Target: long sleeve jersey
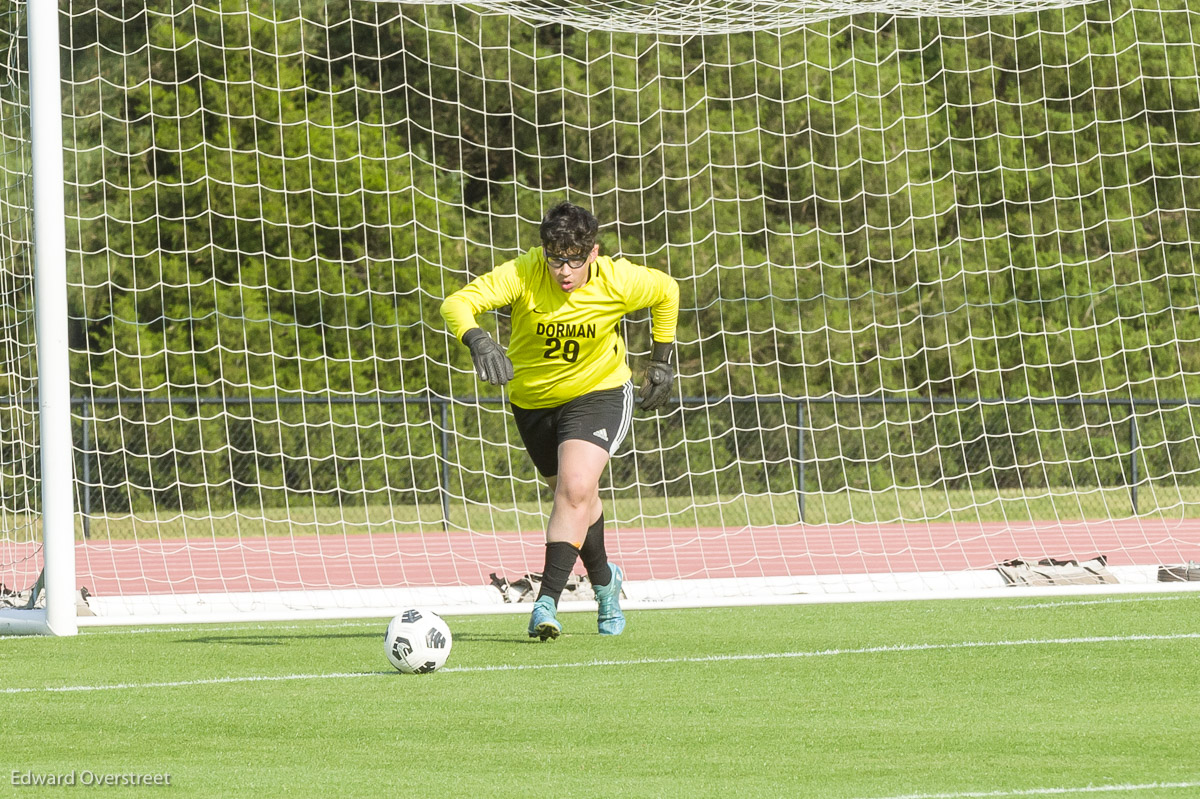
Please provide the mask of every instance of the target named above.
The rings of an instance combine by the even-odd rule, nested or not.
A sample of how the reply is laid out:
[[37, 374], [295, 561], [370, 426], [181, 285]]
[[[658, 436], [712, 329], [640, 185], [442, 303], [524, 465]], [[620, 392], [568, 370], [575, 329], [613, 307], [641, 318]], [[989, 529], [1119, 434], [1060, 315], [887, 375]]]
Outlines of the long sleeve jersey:
[[590, 275], [587, 284], [569, 293], [559, 287], [550, 272], [540, 246], [498, 266], [447, 297], [440, 310], [452, 334], [459, 338], [478, 325], [475, 317], [481, 312], [511, 305], [511, 332], [508, 354], [514, 366], [514, 379], [508, 384], [509, 400], [518, 407], [533, 409], [554, 407], [591, 392], [619, 387], [633, 376], [626, 360], [626, 346], [620, 330], [623, 315], [642, 308], [651, 308], [651, 334], [655, 342], [671, 342], [675, 339], [680, 294], [676, 281], [664, 272], [637, 265], [625, 259], [599, 256], [589, 265]]

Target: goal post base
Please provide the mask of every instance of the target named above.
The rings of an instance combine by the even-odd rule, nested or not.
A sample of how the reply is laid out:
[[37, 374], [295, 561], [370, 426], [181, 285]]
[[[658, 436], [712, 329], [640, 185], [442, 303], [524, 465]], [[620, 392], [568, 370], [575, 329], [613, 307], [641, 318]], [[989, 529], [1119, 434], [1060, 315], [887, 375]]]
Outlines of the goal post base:
[[[819, 576], [784, 578], [626, 581], [622, 608], [632, 610], [962, 599], [1005, 599], [1029, 597], [1071, 598], [1094, 595], [1110, 596], [1200, 591], [1200, 582], [1156, 582], [1157, 566], [1112, 567], [1118, 584], [1007, 586], [994, 570], [911, 574]], [[506, 602], [497, 590], [483, 586], [387, 588], [211, 594], [126, 596], [117, 598], [89, 597], [89, 615], [77, 618], [80, 627], [256, 622], [274, 622], [389, 617], [404, 606], [421, 606], [443, 615], [527, 614], [533, 605], [527, 602]], [[563, 598], [560, 612], [595, 612], [594, 601]]]
[[5, 608], [0, 610], [0, 635], [44, 635], [50, 633], [44, 609], [27, 609]]
[[79, 626], [73, 617], [65, 620], [60, 618], [62, 614], [51, 614], [46, 612], [46, 608], [0, 608], [0, 636], [74, 636], [79, 630]]

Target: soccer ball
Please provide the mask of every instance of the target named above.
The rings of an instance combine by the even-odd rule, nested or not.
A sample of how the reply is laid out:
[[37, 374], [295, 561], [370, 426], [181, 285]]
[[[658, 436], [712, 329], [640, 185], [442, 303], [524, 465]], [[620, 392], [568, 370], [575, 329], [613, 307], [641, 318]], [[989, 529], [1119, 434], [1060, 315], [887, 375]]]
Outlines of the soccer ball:
[[444, 665], [451, 651], [452, 639], [449, 628], [441, 617], [427, 610], [408, 608], [391, 620], [385, 633], [384, 646], [386, 657], [395, 668], [406, 674], [433, 672]]

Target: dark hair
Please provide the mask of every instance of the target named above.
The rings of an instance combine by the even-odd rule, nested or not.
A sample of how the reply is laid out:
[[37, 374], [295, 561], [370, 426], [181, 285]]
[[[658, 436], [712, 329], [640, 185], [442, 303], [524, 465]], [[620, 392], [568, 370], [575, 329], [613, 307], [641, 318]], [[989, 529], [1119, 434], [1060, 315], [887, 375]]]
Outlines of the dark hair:
[[595, 216], [585, 209], [565, 201], [556, 205], [547, 212], [540, 226], [540, 236], [544, 248], [556, 255], [576, 257], [581, 257], [590, 252], [595, 243], [599, 225]]

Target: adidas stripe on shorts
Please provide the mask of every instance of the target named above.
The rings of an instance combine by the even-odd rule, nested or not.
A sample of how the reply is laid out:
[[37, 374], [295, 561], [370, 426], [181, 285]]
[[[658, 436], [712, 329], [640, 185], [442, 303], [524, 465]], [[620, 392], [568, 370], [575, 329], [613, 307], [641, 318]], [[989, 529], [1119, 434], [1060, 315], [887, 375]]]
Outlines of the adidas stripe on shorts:
[[558, 445], [567, 440], [585, 440], [602, 447], [612, 455], [628, 433], [634, 404], [632, 383], [627, 383], [621, 387], [589, 393], [556, 407], [543, 409], [526, 409], [511, 405], [516, 423], [527, 452], [541, 475], [548, 477], [558, 475]]

